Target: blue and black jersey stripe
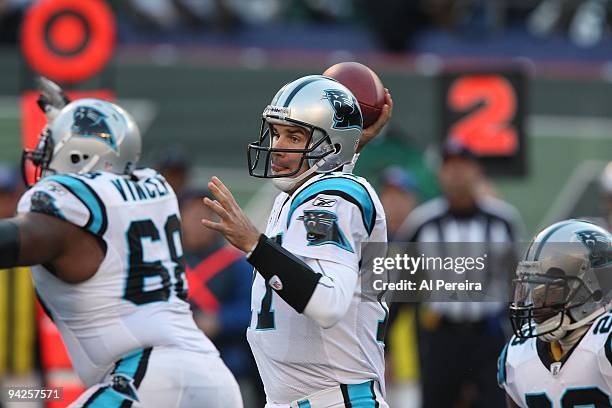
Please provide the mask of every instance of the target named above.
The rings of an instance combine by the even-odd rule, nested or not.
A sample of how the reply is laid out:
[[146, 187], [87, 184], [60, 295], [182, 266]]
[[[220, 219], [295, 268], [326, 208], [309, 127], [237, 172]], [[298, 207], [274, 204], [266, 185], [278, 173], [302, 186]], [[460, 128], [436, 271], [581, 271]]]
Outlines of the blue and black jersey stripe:
[[[111, 374], [122, 374], [129, 378], [133, 379], [134, 386], [137, 390], [145, 376], [152, 349], [148, 348], [136, 351], [116, 362], [115, 367]], [[97, 390], [85, 403], [82, 407], [93, 408], [131, 408], [133, 404], [132, 400], [126, 397], [126, 395], [118, 391], [111, 386], [104, 386]]]
[[374, 380], [359, 384], [341, 384], [340, 387], [342, 394], [345, 408], [379, 408], [379, 403], [377, 400], [374, 388], [375, 384]]
[[152, 349], [153, 348], [147, 348], [135, 352], [125, 357], [117, 362], [113, 371], [112, 374], [124, 374], [134, 380], [134, 386], [139, 387], [145, 375]]
[[109, 386], [105, 386], [100, 388], [84, 403], [83, 408], [95, 408], [110, 407], [125, 408], [123, 404], [126, 400], [121, 394], [115, 391]]
[[69, 191], [83, 203], [89, 211], [90, 215], [87, 224], [83, 227], [96, 235], [102, 236], [106, 231], [108, 224], [106, 208], [103, 202], [95, 191], [86, 183], [82, 180], [76, 177], [68, 175], [55, 175], [43, 179], [46, 181], [53, 181], [59, 183]]
[[337, 177], [324, 178], [316, 181], [306, 187], [293, 198], [288, 216], [287, 227], [289, 226], [294, 211], [300, 206], [321, 194], [336, 196], [340, 197], [354, 204], [359, 208], [366, 231], [370, 234], [375, 226], [376, 212], [374, 202], [365, 186], [354, 180], [348, 177], [336, 176]]

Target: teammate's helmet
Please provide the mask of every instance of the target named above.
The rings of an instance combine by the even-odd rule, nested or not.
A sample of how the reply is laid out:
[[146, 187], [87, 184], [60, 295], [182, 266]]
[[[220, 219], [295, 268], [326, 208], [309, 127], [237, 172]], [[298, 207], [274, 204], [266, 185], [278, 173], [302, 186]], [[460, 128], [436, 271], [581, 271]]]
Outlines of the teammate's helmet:
[[555, 341], [561, 339], [570, 331], [590, 323], [598, 316], [610, 309], [612, 297], [612, 235], [604, 229], [592, 223], [580, 220], [567, 220], [552, 225], [542, 231], [534, 238], [517, 268], [514, 289], [514, 299], [510, 306], [511, 321], [515, 334], [521, 338], [538, 337], [546, 341]]
[[85, 173], [98, 170], [102, 170], [120, 174], [130, 174], [139, 160], [141, 152], [141, 139], [138, 127], [129, 113], [115, 104], [100, 99], [80, 99], [65, 106], [54, 120], [43, 129], [36, 149], [23, 151], [22, 168], [25, 174], [28, 161], [34, 166], [34, 180], [52, 174], [75, 173]]
[[[323, 173], [333, 171], [351, 162], [361, 134], [363, 119], [357, 100], [348, 89], [333, 79], [319, 75], [313, 75], [300, 78], [283, 86], [276, 94], [262, 114], [262, 123], [259, 140], [248, 145], [249, 175], [266, 178], [291, 177], [298, 173], [306, 159], [313, 172]], [[308, 130], [310, 135], [309, 140], [304, 149], [285, 149], [273, 148], [272, 131], [271, 126], [274, 124], [300, 126]], [[302, 153], [300, 164], [294, 171], [277, 175], [272, 174], [270, 161], [273, 152]]]

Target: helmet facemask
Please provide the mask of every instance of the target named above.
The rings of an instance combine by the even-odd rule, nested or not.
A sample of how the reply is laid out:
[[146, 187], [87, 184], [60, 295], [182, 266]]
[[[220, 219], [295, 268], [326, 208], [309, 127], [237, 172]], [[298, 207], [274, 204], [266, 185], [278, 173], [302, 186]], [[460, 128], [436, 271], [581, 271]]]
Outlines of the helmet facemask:
[[47, 127], [45, 127], [40, 136], [37, 146], [33, 149], [24, 149], [22, 154], [21, 165], [22, 176], [25, 186], [29, 188], [49, 172], [49, 166], [52, 160], [55, 144], [51, 134], [51, 130]]
[[537, 337], [545, 341], [555, 341], [564, 337], [569, 330], [573, 329], [572, 309], [580, 307], [590, 299], [596, 298], [597, 294], [593, 292], [585, 285], [583, 280], [574, 276], [567, 276], [560, 268], [551, 268], [545, 272], [541, 271], [542, 266], [540, 262], [523, 261], [519, 263], [517, 270], [517, 277], [514, 281], [514, 297], [510, 307], [510, 318], [513, 330], [516, 336], [523, 339]]
[[[261, 127], [259, 140], [248, 145], [248, 157], [249, 175], [260, 178], [275, 178], [292, 177], [297, 175], [306, 163], [312, 168], [318, 162], [336, 151], [331, 144], [329, 137], [323, 129], [298, 121], [286, 118], [281, 119], [273, 116], [268, 116], [263, 118]], [[306, 129], [309, 135], [305, 144], [305, 148], [300, 149], [282, 148], [277, 148], [273, 147], [274, 143], [273, 128], [274, 124], [281, 124], [291, 126], [298, 126]], [[273, 153], [297, 153], [301, 154], [299, 165], [287, 172], [279, 174], [274, 174], [271, 168], [272, 163]]]

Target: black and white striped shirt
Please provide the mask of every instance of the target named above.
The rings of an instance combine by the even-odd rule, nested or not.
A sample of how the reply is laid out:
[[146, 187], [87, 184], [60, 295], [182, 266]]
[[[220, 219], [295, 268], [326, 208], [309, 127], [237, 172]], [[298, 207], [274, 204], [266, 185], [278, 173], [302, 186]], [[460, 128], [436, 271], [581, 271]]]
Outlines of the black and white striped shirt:
[[[446, 243], [453, 242], [470, 243], [491, 243], [518, 242], [522, 232], [522, 224], [518, 212], [509, 204], [495, 198], [482, 198], [478, 200], [474, 209], [468, 213], [457, 214], [451, 211], [447, 200], [443, 197], [428, 201], [413, 211], [400, 228], [397, 235], [397, 241], [424, 243]], [[432, 302], [427, 305], [432, 310], [452, 321], [459, 322], [473, 322], [482, 320], [491, 315], [496, 314], [505, 307], [505, 302]]]

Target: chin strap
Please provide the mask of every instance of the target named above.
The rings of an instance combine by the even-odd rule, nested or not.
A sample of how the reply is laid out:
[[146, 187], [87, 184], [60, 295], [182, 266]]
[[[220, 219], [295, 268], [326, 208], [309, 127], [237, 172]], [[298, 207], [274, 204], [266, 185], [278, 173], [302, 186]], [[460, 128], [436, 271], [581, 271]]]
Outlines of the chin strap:
[[[612, 308], [612, 303], [597, 309], [591, 314], [576, 322], [572, 323], [570, 318], [565, 313], [561, 316], [557, 315], [547, 320], [541, 324], [537, 325], [537, 329], [543, 331], [547, 331], [549, 327], [556, 327], [558, 324], [559, 328], [549, 333], [538, 336], [541, 340], [549, 342], [555, 341], [559, 341], [565, 337], [566, 337], [567, 333], [575, 330], [590, 323], [597, 318], [607, 312]], [[562, 317], [563, 321], [559, 326], [559, 321]]]
[[280, 190], [284, 192], [288, 192], [292, 190], [296, 187], [303, 181], [311, 175], [316, 172], [321, 165], [325, 163], [325, 159], [320, 159], [316, 164], [300, 175], [294, 178], [286, 177], [280, 177], [272, 179], [272, 183]]
[[546, 333], [538, 336], [542, 340], [548, 342], [552, 342], [557, 341], [562, 338], [566, 335], [567, 331], [566, 327], [571, 323], [571, 319], [565, 313], [559, 314], [559, 313], [554, 316], [548, 319], [541, 323], [536, 325], [536, 331]]
[[612, 306], [612, 304], [608, 304], [597, 309], [592, 313], [584, 318], [574, 323], [568, 325], [564, 327], [567, 331], [574, 330], [582, 326], [590, 323], [597, 318], [610, 310]]

